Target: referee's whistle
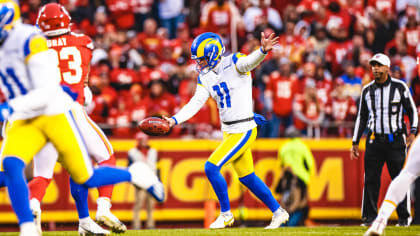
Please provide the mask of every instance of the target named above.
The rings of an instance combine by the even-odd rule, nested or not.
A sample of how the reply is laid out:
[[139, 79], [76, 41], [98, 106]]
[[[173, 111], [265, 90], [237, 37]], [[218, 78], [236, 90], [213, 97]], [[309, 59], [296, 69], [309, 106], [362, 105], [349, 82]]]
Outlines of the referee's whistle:
[[370, 140], [374, 140], [375, 138], [375, 136], [373, 132], [372, 133], [370, 137]]

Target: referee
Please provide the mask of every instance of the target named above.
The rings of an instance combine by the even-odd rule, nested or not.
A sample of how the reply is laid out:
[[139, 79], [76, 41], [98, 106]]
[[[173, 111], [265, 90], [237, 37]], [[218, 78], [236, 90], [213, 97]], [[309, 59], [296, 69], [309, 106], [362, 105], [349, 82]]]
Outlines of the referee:
[[[403, 81], [393, 78], [389, 75], [390, 59], [382, 53], [377, 53], [369, 61], [374, 78], [374, 80], [365, 86], [362, 91], [358, 113], [355, 125], [350, 158], [353, 160], [359, 158], [359, 149], [358, 145], [361, 137], [367, 127], [369, 132], [366, 141], [366, 146], [364, 163], [365, 171], [365, 177], [362, 208], [362, 217], [363, 225], [370, 225], [377, 216], [377, 204], [380, 187], [381, 174], [383, 166], [386, 162], [390, 177], [394, 179], [399, 173], [403, 167], [405, 161], [406, 151], [406, 147], [412, 143], [417, 133], [418, 121], [417, 110], [407, 85]], [[397, 206], [397, 211], [399, 219], [398, 224], [402, 226], [407, 226], [411, 223], [410, 208], [410, 202], [406, 198]], [[408, 115], [410, 122], [410, 134], [406, 140], [406, 129], [404, 121], [404, 111]]]

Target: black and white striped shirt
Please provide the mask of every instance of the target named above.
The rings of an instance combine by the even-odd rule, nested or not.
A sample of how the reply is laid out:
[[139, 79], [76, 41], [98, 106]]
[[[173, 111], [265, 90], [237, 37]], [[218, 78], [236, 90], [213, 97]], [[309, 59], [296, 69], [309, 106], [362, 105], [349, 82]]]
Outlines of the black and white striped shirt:
[[388, 79], [382, 84], [377, 83], [373, 81], [368, 84], [363, 88], [360, 100], [359, 109], [355, 125], [353, 139], [353, 144], [358, 144], [363, 133], [367, 126], [370, 131], [376, 134], [390, 134], [399, 132], [406, 133], [406, 125], [405, 127], [403, 112], [406, 112], [410, 121], [410, 132], [416, 134], [418, 125], [418, 116], [416, 107], [407, 85], [403, 81], [393, 78], [388, 75]]

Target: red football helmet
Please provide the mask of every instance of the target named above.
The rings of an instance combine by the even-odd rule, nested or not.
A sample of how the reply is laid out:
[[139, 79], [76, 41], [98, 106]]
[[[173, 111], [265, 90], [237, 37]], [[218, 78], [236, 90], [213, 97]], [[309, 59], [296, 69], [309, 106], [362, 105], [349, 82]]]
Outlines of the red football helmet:
[[37, 20], [37, 24], [44, 33], [46, 35], [51, 37], [56, 36], [62, 35], [66, 33], [70, 32], [70, 22], [71, 18], [69, 14], [65, 8], [61, 5], [56, 3], [50, 3], [45, 5], [40, 9]]

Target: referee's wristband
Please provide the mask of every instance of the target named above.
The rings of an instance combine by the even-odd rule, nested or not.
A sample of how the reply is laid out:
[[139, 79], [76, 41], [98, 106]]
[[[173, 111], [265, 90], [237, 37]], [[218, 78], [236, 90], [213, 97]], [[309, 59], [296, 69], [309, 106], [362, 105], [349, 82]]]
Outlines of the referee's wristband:
[[411, 129], [410, 130], [410, 134], [412, 134], [417, 135], [418, 131], [417, 128], [413, 128]]

